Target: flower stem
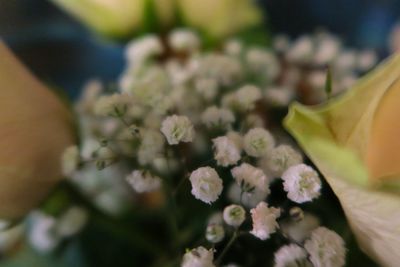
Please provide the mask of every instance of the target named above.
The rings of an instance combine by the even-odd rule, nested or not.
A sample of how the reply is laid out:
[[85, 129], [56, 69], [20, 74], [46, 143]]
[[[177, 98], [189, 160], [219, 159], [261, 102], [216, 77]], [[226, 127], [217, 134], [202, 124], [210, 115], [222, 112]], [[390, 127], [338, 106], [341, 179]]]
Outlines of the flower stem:
[[218, 266], [221, 262], [226, 253], [227, 253], [233, 244], [236, 240], [238, 236], [238, 229], [236, 229], [230, 239], [227, 244], [224, 248], [222, 252], [220, 254], [215, 262], [216, 265]]

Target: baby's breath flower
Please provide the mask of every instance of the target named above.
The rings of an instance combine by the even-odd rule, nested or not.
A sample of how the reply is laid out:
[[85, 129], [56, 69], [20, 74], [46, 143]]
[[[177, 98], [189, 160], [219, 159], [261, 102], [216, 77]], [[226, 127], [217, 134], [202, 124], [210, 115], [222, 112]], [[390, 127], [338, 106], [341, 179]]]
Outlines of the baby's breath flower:
[[299, 243], [303, 243], [307, 239], [309, 238], [313, 230], [320, 226], [320, 222], [318, 218], [312, 214], [306, 212], [299, 215], [304, 218], [296, 218], [291, 214], [291, 218], [280, 223], [281, 231], [292, 240], [293, 240]]
[[195, 81], [195, 86], [196, 92], [200, 94], [205, 100], [209, 101], [214, 100], [218, 93], [218, 84], [216, 80], [212, 78], [200, 78]]
[[235, 120], [234, 114], [228, 109], [224, 108], [217, 108], [216, 106], [212, 106], [210, 107], [209, 107], [202, 113], [201, 118], [202, 122], [209, 128], [214, 128], [218, 127], [225, 128], [229, 128], [229, 127]]
[[54, 217], [47, 215], [41, 212], [37, 211], [31, 215], [31, 226], [29, 231], [28, 236], [29, 241], [33, 247], [37, 250], [41, 252], [49, 252], [55, 249], [61, 240], [61, 238], [54, 232], [56, 225], [57, 221]]
[[257, 73], [261, 73], [265, 75], [268, 79], [268, 81], [272, 81], [279, 75], [280, 69], [280, 64], [274, 53], [265, 49], [257, 48], [252, 48], [247, 51], [246, 58], [246, 62], [248, 65], [249, 69]]
[[222, 102], [223, 106], [229, 107], [236, 110], [241, 111], [249, 111], [255, 108], [255, 106], [256, 102], [260, 100], [262, 96], [261, 90], [257, 87], [252, 85], [245, 85], [237, 90], [237, 91], [224, 95]]
[[320, 193], [321, 185], [321, 181], [317, 172], [312, 168], [304, 164], [299, 164], [293, 166], [288, 169], [282, 174], [282, 178], [284, 182], [284, 189], [288, 194], [288, 198], [294, 202], [301, 203], [313, 200], [315, 198], [319, 197]]
[[231, 141], [235, 143], [235, 144], [238, 148], [238, 149], [242, 150], [243, 148], [243, 139], [241, 135], [237, 132], [233, 131], [228, 131], [226, 135]]
[[268, 183], [268, 179], [262, 170], [255, 167], [247, 163], [242, 163], [241, 165], [236, 167], [231, 170], [232, 175], [236, 181], [241, 187], [244, 192], [250, 192], [256, 189], [266, 192], [269, 192]]
[[308, 36], [302, 36], [295, 41], [288, 51], [286, 55], [286, 59], [290, 62], [294, 63], [299, 64], [305, 63], [310, 60], [310, 59], [313, 54], [313, 50], [314, 48], [312, 39]]
[[231, 226], [238, 227], [243, 223], [246, 217], [246, 213], [243, 207], [239, 205], [238, 205], [233, 204], [226, 207], [225, 208], [223, 212], [223, 216], [225, 223]]
[[225, 167], [236, 164], [240, 159], [241, 157], [241, 152], [240, 148], [238, 148], [234, 141], [232, 141], [229, 137], [225, 136], [221, 136], [212, 140], [214, 149], [214, 157], [217, 162], [218, 165]]
[[307, 257], [307, 253], [304, 249], [299, 246], [295, 244], [290, 244], [288, 245], [282, 246], [276, 253], [275, 251], [274, 260], [275, 262], [274, 267], [312, 267], [311, 263], [308, 261]]
[[261, 165], [265, 166], [275, 177], [280, 177], [283, 173], [285, 171], [290, 167], [296, 165], [301, 164], [303, 161], [302, 155], [290, 146], [288, 145], [279, 145], [271, 150], [266, 157], [261, 160], [262, 161]]
[[262, 128], [265, 126], [264, 119], [260, 116], [256, 114], [252, 113], [248, 115], [247, 115], [244, 120], [245, 125], [248, 129], [255, 128]]
[[228, 198], [234, 203], [241, 204], [246, 207], [248, 208], [252, 208], [256, 207], [258, 203], [265, 200], [270, 192], [269, 193], [269, 189], [267, 190], [260, 190], [256, 188], [253, 191], [249, 192], [243, 192], [242, 188], [236, 183], [232, 183], [229, 188], [228, 191]]
[[267, 240], [270, 236], [270, 234], [274, 233], [279, 226], [276, 220], [280, 215], [280, 209], [275, 208], [273, 207], [269, 208], [266, 202], [260, 202], [256, 207], [250, 210], [252, 218], [253, 224], [253, 228], [250, 233], [262, 240]]
[[243, 45], [240, 41], [236, 39], [232, 39], [227, 41], [224, 46], [224, 52], [229, 55], [232, 56], [240, 56], [243, 50]]
[[313, 60], [316, 65], [325, 65], [331, 63], [333, 59], [337, 56], [338, 52], [340, 51], [341, 45], [338, 39], [326, 33], [321, 33], [319, 37], [318, 35], [317, 45], [315, 53]]
[[332, 231], [324, 227], [320, 227], [315, 230], [311, 233], [311, 238], [305, 242], [305, 248], [310, 255], [310, 259], [315, 267], [341, 267], [345, 265], [345, 255], [346, 253], [345, 244], [343, 240], [339, 235]]
[[250, 130], [249, 130], [244, 137], [244, 149], [247, 154], [254, 157], [260, 157], [265, 155], [274, 147], [275, 143], [274, 137], [270, 134], [270, 132], [265, 129], [261, 128], [254, 128]]
[[183, 52], [191, 52], [195, 51], [199, 48], [200, 44], [199, 36], [192, 31], [187, 29], [177, 29], [172, 32], [169, 37], [169, 43], [172, 49], [176, 51]]
[[68, 210], [64, 212], [58, 220], [56, 228], [57, 233], [61, 236], [64, 237], [68, 237], [77, 234], [85, 225], [88, 219], [88, 214], [86, 210], [82, 208], [77, 206], [73, 206], [68, 209]]
[[208, 219], [208, 225], [213, 224], [218, 224], [222, 225], [223, 223], [223, 213], [219, 211], [212, 213], [211, 215]]
[[116, 93], [112, 95], [107, 95], [99, 97], [95, 104], [94, 109], [94, 113], [97, 115], [102, 116], [106, 116], [119, 117], [123, 115], [124, 115], [127, 110], [130, 99], [128, 95]]
[[223, 240], [225, 236], [225, 232], [224, 227], [220, 224], [209, 224], [206, 229], [206, 238], [209, 242], [213, 243], [217, 243], [222, 241]]
[[201, 246], [194, 249], [188, 251], [184, 254], [183, 259], [181, 265], [181, 267], [215, 267], [214, 262], [213, 264], [214, 254], [213, 250], [208, 250]]
[[165, 118], [162, 123], [161, 130], [170, 145], [175, 145], [181, 142], [192, 142], [194, 138], [194, 129], [192, 124], [190, 120], [185, 116], [172, 115]]
[[128, 44], [125, 53], [126, 57], [130, 63], [138, 64], [142, 64], [146, 60], [154, 56], [159, 55], [164, 51], [163, 47], [159, 38], [155, 35], [148, 35], [143, 37], [136, 39]]
[[293, 99], [294, 97], [294, 92], [292, 89], [285, 87], [275, 87], [273, 88], [268, 88], [265, 92], [265, 101], [269, 104], [274, 107], [283, 107], [288, 106]]
[[135, 170], [133, 172], [126, 177], [127, 182], [131, 185], [134, 190], [139, 193], [155, 191], [156, 190], [161, 186], [161, 180], [158, 176], [153, 176], [149, 171]]
[[195, 198], [200, 200], [208, 204], [217, 200], [223, 189], [223, 184], [221, 179], [218, 174], [213, 168], [209, 167], [201, 167], [191, 173], [190, 178], [191, 183], [192, 187], [191, 193], [195, 196]]
[[75, 171], [76, 171], [79, 165], [80, 161], [80, 157], [78, 147], [74, 145], [69, 147], [64, 150], [62, 157], [62, 169], [63, 175], [68, 176], [69, 176]]
[[368, 70], [376, 64], [378, 59], [376, 54], [374, 51], [370, 50], [366, 50], [359, 53], [357, 61], [357, 65], [358, 69], [362, 71], [366, 71]]
[[159, 157], [162, 154], [165, 142], [165, 140], [162, 135], [162, 134], [157, 131], [148, 129], [145, 129], [141, 135], [141, 143], [138, 150], [138, 160], [141, 165], [144, 165], [149, 164], [153, 162], [155, 158]]

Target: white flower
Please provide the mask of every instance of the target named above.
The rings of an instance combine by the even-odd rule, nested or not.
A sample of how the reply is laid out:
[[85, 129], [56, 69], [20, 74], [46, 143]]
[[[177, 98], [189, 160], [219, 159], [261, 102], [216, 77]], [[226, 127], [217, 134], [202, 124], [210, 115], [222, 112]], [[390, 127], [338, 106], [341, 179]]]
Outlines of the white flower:
[[243, 50], [243, 45], [240, 40], [235, 39], [231, 39], [233, 40], [228, 40], [224, 45], [224, 52], [229, 55], [232, 56], [240, 56]]
[[320, 222], [318, 218], [311, 214], [306, 212], [302, 216], [304, 217], [296, 219], [292, 218], [281, 223], [280, 222], [281, 231], [292, 240], [293, 240], [299, 243], [303, 243], [307, 239], [309, 238], [313, 230], [320, 226]]
[[191, 183], [192, 187], [191, 193], [195, 196], [195, 198], [200, 200], [208, 204], [217, 200], [222, 191], [223, 187], [223, 183], [217, 172], [213, 168], [209, 167], [201, 167], [196, 170], [192, 172], [189, 179]]
[[68, 237], [74, 235], [80, 231], [85, 225], [88, 219], [88, 214], [86, 210], [82, 208], [77, 206], [73, 206], [68, 209], [68, 210], [64, 212], [58, 220], [56, 228], [57, 233], [61, 236], [64, 237]]
[[341, 44], [338, 39], [326, 33], [320, 33], [317, 37], [317, 45], [313, 61], [314, 61], [315, 64], [320, 65], [325, 65], [331, 63], [331, 62], [337, 55], [340, 50], [341, 46]]
[[29, 241], [34, 248], [40, 252], [45, 253], [54, 250], [61, 240], [55, 231], [56, 224], [57, 222], [55, 218], [38, 211], [31, 214], [31, 221], [32, 221], [28, 236]]
[[62, 171], [63, 175], [68, 176], [69, 176], [75, 171], [76, 171], [79, 165], [80, 161], [80, 157], [78, 147], [74, 145], [66, 148], [62, 155]]
[[250, 233], [262, 240], [267, 240], [270, 236], [270, 234], [274, 233], [279, 226], [276, 220], [280, 215], [280, 209], [275, 208], [273, 207], [269, 208], [266, 202], [260, 202], [256, 207], [250, 210], [251, 215], [253, 223], [253, 228]]
[[317, 172], [312, 168], [304, 164], [299, 164], [291, 167], [285, 171], [282, 175], [284, 190], [289, 193], [287, 195], [289, 199], [295, 202], [300, 203], [310, 201], [319, 196], [321, 187], [321, 181]]
[[168, 40], [170, 45], [173, 50], [181, 52], [182, 51], [188, 51], [190, 52], [195, 51], [199, 48], [200, 44], [199, 36], [192, 31], [187, 29], [178, 29], [173, 31], [170, 35]]
[[225, 223], [231, 226], [238, 227], [243, 223], [246, 217], [246, 213], [243, 207], [239, 205], [232, 204], [224, 208], [223, 215], [223, 216]]
[[313, 54], [314, 47], [313, 42], [310, 37], [306, 36], [302, 36], [295, 41], [292, 46], [287, 52], [286, 57], [289, 62], [294, 62], [292, 63], [300, 64], [305, 63], [310, 60], [310, 59]]
[[237, 183], [232, 183], [229, 188], [228, 191], [228, 198], [234, 203], [241, 204], [246, 207], [248, 208], [252, 208], [256, 207], [258, 203], [265, 200], [270, 192], [269, 193], [269, 189], [267, 190], [260, 190], [256, 188], [253, 191], [249, 192], [243, 192], [243, 191]]
[[131, 185], [134, 190], [139, 193], [155, 191], [156, 190], [160, 187], [161, 183], [161, 179], [159, 177], [151, 175], [152, 174], [148, 171], [134, 170], [131, 174], [126, 177], [127, 182]]
[[270, 81], [274, 80], [279, 74], [280, 70], [280, 64], [274, 53], [270, 51], [264, 49], [256, 48], [252, 48], [247, 51], [246, 57], [246, 61], [248, 65], [249, 69], [255, 72], [264, 74], [266, 78]]
[[236, 167], [231, 170], [232, 175], [236, 181], [241, 187], [244, 192], [250, 192], [256, 189], [266, 192], [269, 192], [268, 183], [268, 179], [262, 170], [251, 165], [247, 163], [242, 163], [241, 165]]
[[310, 255], [310, 259], [315, 267], [341, 267], [345, 265], [345, 255], [346, 253], [345, 244], [343, 240], [339, 235], [332, 231], [324, 227], [320, 227], [312, 232], [310, 239], [306, 241], [304, 246], [307, 251]]
[[222, 100], [222, 102], [223, 106], [233, 108], [231, 109], [242, 111], [248, 111], [254, 109], [255, 107], [256, 102], [260, 100], [262, 96], [261, 90], [257, 87], [252, 85], [245, 85], [238, 89], [238, 90], [231, 93], [225, 94]]
[[194, 129], [192, 124], [190, 120], [185, 116], [172, 115], [165, 118], [162, 123], [161, 130], [170, 145], [175, 145], [181, 142], [189, 142], [193, 141], [194, 137]]
[[308, 261], [307, 256], [308, 256], [306, 251], [302, 248], [295, 244], [290, 244], [288, 245], [282, 246], [274, 255], [274, 260], [275, 262], [274, 267], [310, 267], [312, 266], [310, 262]]
[[148, 129], [145, 129], [141, 134], [141, 142], [138, 151], [138, 160], [141, 165], [152, 164], [155, 159], [161, 155], [164, 147], [165, 141], [165, 140], [162, 135], [162, 134], [157, 131]]
[[204, 99], [209, 101], [214, 100], [218, 93], [218, 83], [215, 79], [211, 78], [200, 78], [202, 79], [197, 79], [195, 82], [195, 86], [196, 92], [198, 92]]
[[208, 250], [201, 246], [184, 253], [183, 260], [182, 259], [181, 267], [215, 267], [214, 263], [213, 265], [214, 253], [212, 249]]
[[302, 155], [290, 146], [288, 145], [279, 145], [271, 150], [263, 160], [262, 158], [262, 164], [276, 177], [280, 177], [283, 173], [285, 171], [290, 167], [296, 165], [301, 164], [303, 161]]
[[220, 224], [209, 224], [206, 229], [206, 238], [209, 242], [213, 243], [217, 243], [223, 240], [225, 236], [225, 232], [224, 227]]
[[277, 34], [273, 39], [273, 44], [272, 44], [275, 51], [282, 53], [286, 51], [289, 47], [290, 45], [290, 41], [288, 36], [283, 34]]
[[235, 118], [233, 114], [229, 109], [223, 108], [218, 108], [215, 106], [210, 106], [212, 107], [208, 107], [202, 114], [201, 117], [202, 123], [206, 125], [209, 128], [220, 127], [224, 128], [228, 128], [235, 120]]
[[273, 88], [268, 88], [265, 92], [265, 99], [267, 103], [274, 107], [283, 107], [288, 106], [293, 99], [294, 97], [294, 90], [286, 87], [275, 87]]
[[270, 133], [270, 132], [265, 129], [261, 128], [253, 128], [248, 131], [244, 137], [244, 149], [248, 155], [255, 157], [260, 157], [266, 155], [273, 147], [274, 149], [275, 142], [274, 138]]
[[217, 137], [212, 140], [214, 149], [214, 157], [217, 162], [218, 165], [225, 167], [236, 164], [240, 159], [241, 157], [241, 151], [237, 146], [234, 141], [232, 141], [229, 137], [225, 136], [220, 136], [222, 137]]
[[148, 35], [137, 39], [136, 39], [128, 44], [125, 53], [126, 57], [131, 64], [136, 64], [140, 65], [146, 60], [154, 56], [159, 55], [163, 52], [163, 47], [159, 38], [155, 35]]
[[357, 65], [358, 69], [362, 71], [366, 71], [373, 67], [377, 62], [378, 60], [378, 58], [375, 52], [371, 50], [366, 50], [359, 53], [357, 61]]
[[112, 95], [105, 95], [98, 98], [95, 104], [94, 109], [94, 113], [99, 116], [109, 116], [118, 117], [124, 115], [127, 110], [130, 99], [126, 94], [122, 94], [116, 93]]

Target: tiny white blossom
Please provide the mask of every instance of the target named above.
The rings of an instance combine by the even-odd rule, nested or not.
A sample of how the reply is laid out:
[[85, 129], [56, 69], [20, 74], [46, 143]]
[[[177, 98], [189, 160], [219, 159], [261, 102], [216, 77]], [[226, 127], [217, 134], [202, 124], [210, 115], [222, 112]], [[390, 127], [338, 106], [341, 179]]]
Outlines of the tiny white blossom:
[[338, 39], [326, 33], [321, 33], [318, 39], [315, 53], [314, 58], [313, 60], [315, 64], [320, 65], [325, 65], [331, 63], [331, 62], [337, 55], [340, 50], [341, 46], [341, 45]]
[[200, 40], [197, 34], [196, 35], [193, 31], [186, 29], [177, 29], [172, 32], [169, 37], [169, 43], [172, 49], [176, 51], [183, 52], [181, 51], [187, 52], [185, 51], [191, 52], [196, 51], [200, 46]]
[[357, 62], [357, 55], [355, 51], [353, 50], [344, 50], [337, 56], [333, 64], [333, 73], [346, 73], [352, 70], [356, 66]]
[[185, 116], [172, 115], [165, 118], [162, 123], [161, 130], [170, 145], [175, 145], [181, 142], [189, 142], [193, 141], [194, 137], [194, 129], [193, 125], [189, 119]]
[[250, 210], [251, 215], [253, 224], [253, 228], [250, 233], [262, 240], [265, 240], [269, 238], [271, 234], [276, 232], [276, 230], [279, 226], [276, 220], [280, 215], [280, 209], [278, 209], [273, 207], [269, 208], [266, 202], [260, 202], [256, 207]]
[[275, 262], [274, 267], [312, 267], [311, 263], [308, 261], [307, 257], [307, 253], [304, 249], [299, 246], [295, 244], [291, 244], [283, 246], [274, 254], [274, 260]]
[[220, 178], [218, 174], [213, 168], [209, 167], [201, 167], [196, 170], [192, 172], [189, 179], [191, 183], [192, 187], [191, 193], [195, 196], [195, 198], [200, 200], [208, 204], [217, 200], [222, 191], [223, 187], [222, 179]]
[[218, 224], [222, 225], [223, 223], [223, 213], [219, 211], [215, 212], [208, 218], [208, 225], [213, 224]]
[[154, 159], [160, 156], [162, 153], [165, 142], [165, 140], [162, 135], [162, 134], [157, 131], [148, 129], [143, 131], [141, 135], [141, 142], [138, 151], [138, 160], [141, 165], [144, 165], [153, 163]]
[[62, 155], [62, 171], [63, 175], [68, 176], [69, 176], [75, 171], [76, 171], [79, 165], [80, 161], [80, 157], [78, 147], [74, 145], [66, 148]]
[[201, 246], [184, 253], [183, 260], [182, 259], [181, 267], [215, 267], [214, 262], [213, 264], [214, 257], [214, 253], [212, 249], [208, 250]]
[[213, 243], [217, 243], [223, 240], [225, 236], [225, 232], [224, 227], [220, 224], [209, 224], [206, 229], [206, 238], [209, 242]]
[[243, 45], [240, 41], [236, 39], [231, 39], [233, 40], [228, 40], [224, 45], [224, 52], [229, 55], [232, 56], [240, 56], [243, 50]]
[[293, 99], [294, 97], [294, 90], [286, 87], [275, 87], [273, 88], [268, 88], [265, 92], [265, 101], [269, 104], [274, 107], [283, 107], [288, 106]]
[[345, 265], [345, 259], [346, 251], [345, 244], [342, 238], [336, 233], [324, 227], [320, 227], [312, 232], [310, 239], [306, 241], [304, 246], [307, 251], [310, 255], [310, 259], [315, 267], [341, 267]]
[[94, 106], [94, 113], [99, 116], [111, 116], [116, 117], [121, 116], [127, 111], [128, 105], [130, 101], [130, 97], [125, 94], [116, 93], [112, 95], [105, 95], [98, 98]]
[[314, 47], [313, 42], [309, 36], [302, 36], [295, 41], [289, 49], [286, 54], [286, 59], [290, 62], [297, 63], [295, 64], [300, 64], [305, 63], [310, 60], [310, 59], [313, 54]]
[[280, 64], [277, 58], [274, 53], [265, 49], [257, 48], [252, 48], [247, 51], [246, 58], [246, 62], [248, 65], [249, 69], [255, 72], [264, 74], [268, 79], [268, 81], [272, 81], [279, 75], [280, 71]]
[[223, 108], [218, 108], [215, 106], [210, 106], [212, 107], [208, 107], [202, 114], [201, 117], [202, 123], [206, 125], [209, 128], [219, 127], [224, 128], [229, 128], [229, 127], [235, 120], [235, 118], [233, 114], [229, 109]]
[[126, 177], [127, 182], [131, 185], [134, 190], [139, 193], [155, 191], [156, 190], [161, 186], [161, 180], [158, 176], [154, 176], [148, 171], [134, 170], [133, 172]]
[[253, 128], [248, 131], [244, 137], [244, 149], [248, 155], [255, 157], [260, 157], [265, 155], [275, 146], [275, 142], [274, 138], [271, 134], [270, 132], [265, 129], [261, 128]]
[[320, 222], [318, 218], [312, 214], [306, 212], [302, 214], [303, 218], [297, 219], [292, 218], [288, 220], [283, 221], [280, 225], [282, 232], [291, 239], [299, 243], [303, 243], [307, 239], [309, 238], [313, 230], [320, 226]]
[[236, 183], [232, 183], [229, 188], [227, 194], [228, 192], [228, 197], [233, 203], [240, 204], [248, 208], [252, 208], [256, 207], [258, 203], [265, 200], [270, 192], [269, 193], [269, 189], [267, 190], [260, 190], [256, 188], [253, 191], [249, 192], [243, 192], [243, 191], [240, 186]]
[[289, 167], [303, 163], [303, 159], [301, 154], [290, 146], [288, 145], [279, 145], [271, 150], [266, 157], [261, 160], [263, 165], [276, 177], [280, 177]]
[[218, 93], [218, 83], [216, 79], [210, 78], [200, 78], [202, 79], [197, 79], [195, 82], [195, 86], [196, 92], [198, 92], [205, 100], [209, 101], [214, 100]]
[[163, 47], [159, 38], [155, 35], [149, 35], [136, 39], [128, 44], [125, 53], [126, 57], [131, 64], [142, 64], [146, 60], [154, 56], [159, 55], [163, 52]]
[[85, 225], [88, 219], [88, 214], [86, 210], [82, 208], [77, 206], [73, 206], [68, 209], [68, 210], [64, 212], [58, 220], [56, 230], [59, 235], [63, 237], [68, 237], [74, 235], [80, 231]]
[[244, 192], [250, 192], [256, 189], [266, 192], [270, 192], [268, 186], [269, 181], [267, 177], [262, 170], [251, 165], [247, 163], [242, 163], [241, 165], [236, 167], [231, 170], [232, 175], [236, 181], [241, 187]]
[[57, 222], [55, 218], [38, 211], [31, 214], [31, 226], [29, 231], [28, 236], [29, 241], [34, 248], [39, 251], [45, 253], [54, 250], [61, 240], [55, 231], [55, 229]]
[[321, 181], [317, 172], [312, 168], [304, 164], [299, 164], [291, 167], [285, 171], [282, 175], [284, 190], [289, 193], [287, 195], [290, 200], [299, 203], [301, 203], [313, 200], [315, 198], [319, 197], [320, 193], [321, 185]]
[[237, 146], [233, 140], [226, 136], [222, 136], [215, 138], [212, 140], [214, 149], [214, 157], [217, 162], [218, 165], [225, 167], [236, 164], [240, 159], [241, 157], [241, 150]]
[[238, 89], [238, 90], [228, 94], [225, 94], [222, 100], [223, 107], [224, 106], [228, 107], [241, 111], [248, 111], [254, 109], [255, 107], [256, 102], [260, 100], [262, 96], [261, 90], [257, 87], [252, 85], [245, 85]]
[[232, 204], [224, 208], [223, 215], [223, 216], [225, 223], [231, 226], [238, 227], [243, 223], [246, 217], [246, 213], [243, 207], [239, 205]]
[[377, 62], [378, 58], [375, 52], [371, 50], [366, 50], [359, 53], [357, 61], [357, 65], [358, 69], [362, 71], [366, 71], [373, 67]]

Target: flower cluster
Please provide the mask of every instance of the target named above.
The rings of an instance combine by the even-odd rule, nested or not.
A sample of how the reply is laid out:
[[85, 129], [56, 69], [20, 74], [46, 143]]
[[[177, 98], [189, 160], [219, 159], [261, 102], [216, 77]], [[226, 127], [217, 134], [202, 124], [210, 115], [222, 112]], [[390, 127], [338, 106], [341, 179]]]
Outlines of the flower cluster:
[[[194, 32], [183, 29], [174, 31], [165, 41], [151, 35], [132, 41], [126, 49], [127, 66], [115, 87], [109, 88], [93, 81], [87, 85], [76, 107], [80, 123], [81, 145], [67, 149], [63, 161], [65, 175], [85, 194], [89, 196], [94, 205], [108, 214], [117, 215], [126, 210], [127, 206], [139, 203], [142, 195], [156, 192], [169, 199], [165, 201], [170, 213], [176, 214], [176, 198], [190, 183], [192, 197], [196, 202], [225, 207], [206, 224], [205, 237], [217, 250], [207, 249], [202, 246], [187, 251], [182, 260], [182, 266], [215, 266], [220, 264], [225, 253], [236, 239], [246, 233], [266, 242], [275, 234], [289, 242], [275, 253], [276, 266], [286, 266], [293, 262], [311, 262], [316, 266], [343, 266], [345, 252], [343, 242], [339, 236], [316, 223], [298, 241], [286, 232], [287, 216], [292, 217], [289, 232], [298, 232], [310, 215], [304, 215], [302, 210], [289, 209], [287, 205], [270, 206], [271, 185], [281, 183], [283, 192], [287, 195], [289, 206], [310, 202], [319, 197], [322, 184], [318, 173], [303, 161], [303, 156], [280, 128], [280, 122], [275, 122], [271, 112], [286, 106], [295, 98], [309, 102], [308, 98], [318, 96], [310, 102], [320, 101], [326, 77], [324, 67], [332, 67], [334, 91], [345, 88], [342, 82], [348, 78], [342, 76], [354, 71], [364, 71], [374, 65], [374, 56], [368, 52], [357, 54], [341, 50], [341, 43], [330, 34], [320, 33], [310, 37], [303, 37], [292, 43], [282, 36], [275, 38], [273, 50], [245, 46], [237, 40], [228, 41], [220, 51], [202, 52], [200, 40]], [[232, 236], [223, 251], [220, 246], [227, 236]], [[179, 229], [179, 221], [172, 224]], [[215, 251], [218, 255], [214, 261]]]

